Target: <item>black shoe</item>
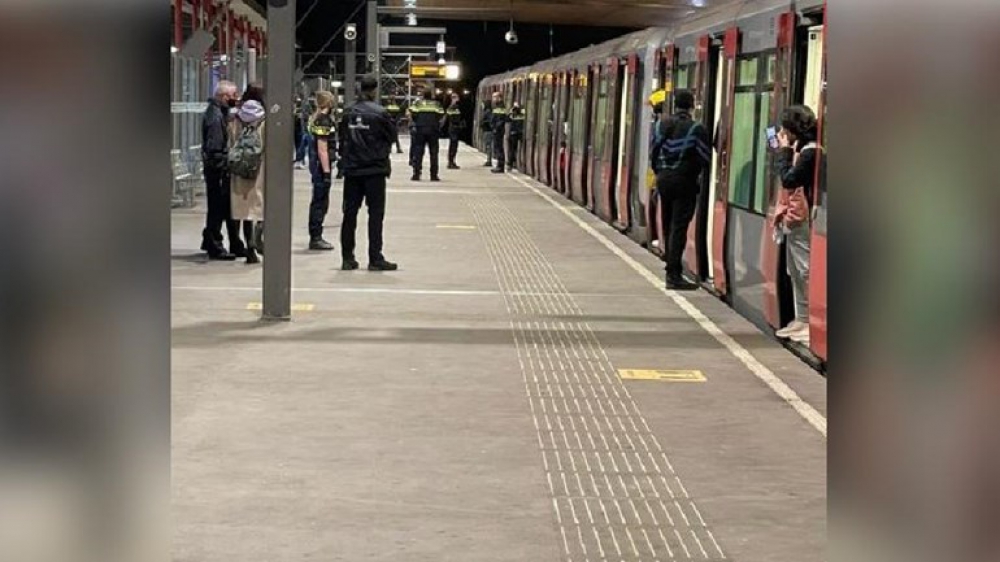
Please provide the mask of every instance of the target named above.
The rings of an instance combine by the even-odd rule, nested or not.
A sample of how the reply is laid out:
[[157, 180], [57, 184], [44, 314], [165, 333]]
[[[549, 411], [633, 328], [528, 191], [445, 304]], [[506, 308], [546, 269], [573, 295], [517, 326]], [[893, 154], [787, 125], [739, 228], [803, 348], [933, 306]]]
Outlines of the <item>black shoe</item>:
[[490, 161], [488, 161], [483, 164], [484, 167], [492, 167], [493, 165], [494, 164]]
[[311, 240], [309, 246], [309, 250], [318, 251], [331, 251], [335, 248], [333, 245], [322, 238], [318, 237]]
[[241, 244], [231, 247], [230, 252], [232, 254], [237, 258], [247, 258], [247, 248], [241, 242]]
[[253, 241], [254, 248], [259, 255], [264, 255], [263, 227], [262, 223], [257, 223], [254, 228], [254, 243]]
[[698, 289], [699, 285], [683, 278], [682, 276], [678, 278], [668, 278], [666, 282], [666, 287], [668, 290], [681, 291], [694, 291]]
[[403, 151], [401, 150], [397, 150], [397, 152], [395, 153], [399, 154], [403, 154]]
[[394, 271], [398, 270], [398, 265], [394, 263], [384, 260], [369, 263], [368, 268], [369, 271]]
[[430, 181], [435, 182], [440, 182], [441, 180], [439, 176], [432, 176], [430, 179]]
[[501, 168], [493, 168], [491, 171], [492, 173], [497, 174], [503, 174], [504, 172], [505, 171]]
[[246, 251], [246, 264], [251, 265], [260, 263], [260, 260], [256, 252], [253, 248], [248, 248]]
[[457, 164], [453, 163], [449, 163], [447, 167], [448, 169], [453, 170], [457, 170], [461, 169]]
[[352, 259], [343, 259], [341, 270], [346, 271], [353, 271], [359, 269], [360, 265], [356, 260]]

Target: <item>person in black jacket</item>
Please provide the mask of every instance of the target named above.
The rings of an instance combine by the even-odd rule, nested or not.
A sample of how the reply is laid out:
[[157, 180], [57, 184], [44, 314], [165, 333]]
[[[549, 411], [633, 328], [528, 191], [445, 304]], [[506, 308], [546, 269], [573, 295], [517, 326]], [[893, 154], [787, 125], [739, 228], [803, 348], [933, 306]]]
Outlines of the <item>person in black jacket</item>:
[[399, 268], [397, 264], [387, 261], [383, 254], [383, 226], [386, 198], [386, 180], [391, 174], [390, 153], [398, 138], [397, 130], [387, 110], [376, 102], [379, 83], [375, 77], [365, 76], [360, 83], [361, 100], [345, 111], [339, 131], [341, 151], [340, 167], [344, 177], [344, 216], [341, 227], [342, 269], [346, 271], [358, 269], [359, 265], [354, 256], [357, 216], [363, 201], [368, 205], [369, 266], [369, 271], [393, 271]]
[[787, 271], [792, 282], [795, 305], [795, 319], [787, 326], [775, 333], [779, 336], [808, 346], [810, 337], [808, 288], [810, 270], [811, 236], [810, 223], [818, 161], [821, 151], [817, 145], [817, 120], [812, 110], [801, 104], [784, 109], [781, 120], [781, 130], [778, 135], [779, 148], [775, 160], [776, 171], [781, 181], [782, 189], [774, 220], [784, 239], [785, 244]]
[[499, 92], [494, 92], [492, 100], [492, 108], [490, 120], [492, 131], [493, 145], [493, 149], [496, 160], [496, 166], [491, 171], [494, 173], [503, 173], [505, 170], [505, 146], [507, 125], [509, 121], [509, 113], [507, 109], [503, 104], [502, 94]]
[[446, 123], [449, 139], [448, 162], [448, 169], [460, 169], [456, 161], [460, 141], [460, 137], [466, 126], [466, 122], [464, 117], [460, 108], [460, 98], [457, 93], [453, 93], [451, 97], [451, 102], [446, 112]]
[[[229, 110], [236, 106], [238, 100], [237, 87], [233, 82], [221, 81], [217, 85], [214, 97], [208, 100], [208, 106], [202, 118], [202, 150], [204, 177], [206, 185], [207, 205], [206, 223], [203, 233], [201, 249], [208, 253], [210, 259], [231, 261], [239, 257], [245, 257], [245, 247], [240, 239], [238, 223], [230, 219], [231, 213], [231, 203], [228, 156], [230, 142], [229, 135]], [[226, 224], [231, 252], [227, 252], [223, 244], [222, 223]]]
[[433, 98], [433, 90], [429, 86], [423, 90], [423, 99], [417, 101], [410, 109], [413, 122], [413, 141], [415, 148], [412, 165], [413, 169], [412, 181], [420, 181], [424, 155], [428, 148], [430, 153], [430, 169], [431, 181], [440, 181], [439, 172], [439, 140], [441, 125], [445, 112], [440, 103]]
[[508, 168], [513, 169], [524, 164], [519, 161], [520, 153], [520, 143], [523, 138], [525, 129], [525, 121], [526, 117], [519, 103], [515, 102], [510, 115], [510, 131], [509, 135], [510, 143], [510, 150]]
[[650, 152], [653, 168], [657, 175], [657, 188], [666, 243], [666, 286], [672, 290], [695, 290], [699, 286], [684, 279], [682, 259], [687, 239], [687, 231], [696, 211], [698, 194], [700, 190], [700, 176], [710, 163], [710, 145], [707, 131], [701, 123], [693, 119], [691, 112], [694, 106], [694, 95], [689, 91], [681, 90], [675, 93], [675, 114], [658, 122]]
[[482, 131], [483, 146], [487, 159], [483, 166], [489, 167], [493, 167], [493, 144], [492, 121], [492, 102], [488, 100], [483, 103], [483, 105], [480, 122], [480, 127]]

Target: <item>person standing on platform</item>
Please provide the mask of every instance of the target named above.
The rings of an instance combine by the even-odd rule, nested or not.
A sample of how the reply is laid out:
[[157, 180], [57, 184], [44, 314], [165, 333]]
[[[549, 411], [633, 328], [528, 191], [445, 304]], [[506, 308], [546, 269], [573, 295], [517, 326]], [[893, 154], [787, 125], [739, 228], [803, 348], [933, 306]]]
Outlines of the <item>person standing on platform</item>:
[[515, 102], [512, 109], [510, 117], [510, 133], [509, 135], [510, 141], [509, 170], [524, 165], [520, 161], [520, 143], [523, 138], [525, 127], [525, 115], [519, 103]]
[[707, 168], [711, 157], [708, 133], [700, 122], [693, 119], [691, 112], [694, 106], [694, 96], [690, 91], [682, 90], [675, 94], [675, 114], [659, 121], [651, 150], [653, 168], [657, 175], [656, 182], [666, 243], [666, 287], [671, 290], [696, 290], [698, 285], [684, 279], [682, 259], [687, 240], [688, 228], [697, 208], [697, 197], [700, 190], [700, 176]]
[[323, 224], [329, 208], [329, 200], [332, 183], [333, 166], [336, 161], [336, 128], [334, 118], [334, 95], [328, 91], [318, 91], [316, 95], [316, 110], [309, 122], [308, 130], [313, 140], [310, 146], [309, 162], [312, 179], [313, 191], [310, 205], [308, 226], [310, 238], [309, 249], [315, 251], [332, 251], [334, 246], [323, 238]]
[[[220, 81], [216, 88], [214, 97], [208, 100], [208, 106], [202, 118], [202, 156], [207, 199], [206, 225], [203, 231], [201, 249], [207, 253], [210, 259], [230, 261], [245, 255], [245, 249], [239, 237], [238, 223], [230, 219], [230, 186], [228, 165], [229, 137], [229, 110], [237, 105], [237, 85], [228, 81]], [[231, 251], [226, 251], [223, 241], [222, 224], [226, 224]]]
[[492, 98], [491, 124], [493, 140], [494, 145], [493, 149], [496, 160], [496, 166], [491, 171], [494, 173], [504, 173], [505, 169], [505, 146], [507, 125], [509, 121], [509, 113], [507, 109], [503, 104], [502, 94], [499, 92], [494, 92]]
[[383, 224], [386, 200], [386, 183], [391, 174], [390, 152], [392, 147], [398, 139], [398, 133], [387, 111], [376, 102], [379, 83], [373, 76], [365, 76], [360, 83], [360, 101], [347, 109], [340, 126], [341, 168], [344, 175], [344, 215], [341, 228], [342, 266], [343, 271], [357, 270], [359, 265], [355, 258], [357, 216], [363, 202], [368, 206], [369, 271], [393, 271], [399, 268], [397, 264], [387, 261], [383, 254]]
[[[389, 114], [398, 133], [399, 121], [402, 115], [402, 111], [395, 98], [392, 98], [386, 108], [386, 109]], [[395, 146], [398, 154], [402, 154], [403, 152], [401, 148], [399, 139], [397, 134]]]
[[466, 129], [466, 122], [459, 105], [460, 101], [460, 97], [457, 93], [453, 93], [451, 97], [451, 102], [447, 111], [447, 128], [449, 139], [448, 162], [448, 169], [456, 170], [461, 168], [457, 164], [457, 156], [461, 133]]
[[428, 86], [423, 92], [423, 98], [414, 103], [410, 110], [413, 122], [414, 143], [416, 147], [413, 157], [413, 172], [412, 181], [420, 181], [424, 155], [428, 148], [430, 153], [430, 179], [435, 182], [440, 181], [439, 172], [439, 138], [442, 118], [445, 114], [444, 110], [439, 102], [433, 98], [433, 90]]
[[231, 185], [232, 215], [235, 220], [242, 221], [244, 237], [246, 241], [246, 264], [260, 263], [257, 252], [263, 218], [264, 192], [264, 121], [266, 114], [262, 100], [248, 99], [253, 95], [247, 95], [239, 108], [234, 125], [234, 141], [229, 156], [231, 176]]
[[492, 104], [489, 100], [484, 102], [481, 116], [480, 125], [483, 135], [483, 147], [487, 157], [484, 167], [492, 167], [493, 149], [492, 116]]

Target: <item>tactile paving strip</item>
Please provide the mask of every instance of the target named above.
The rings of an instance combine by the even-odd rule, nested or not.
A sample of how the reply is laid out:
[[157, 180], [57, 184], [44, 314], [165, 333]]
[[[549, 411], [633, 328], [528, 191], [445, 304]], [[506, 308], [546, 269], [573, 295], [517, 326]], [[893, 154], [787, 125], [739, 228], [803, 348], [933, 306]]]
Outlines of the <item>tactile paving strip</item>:
[[583, 312], [547, 260], [514, 215], [497, 197], [466, 198], [488, 249], [509, 314], [533, 419], [566, 562], [607, 561], [726, 560], [725, 554], [676, 472], [588, 323], [582, 320]]

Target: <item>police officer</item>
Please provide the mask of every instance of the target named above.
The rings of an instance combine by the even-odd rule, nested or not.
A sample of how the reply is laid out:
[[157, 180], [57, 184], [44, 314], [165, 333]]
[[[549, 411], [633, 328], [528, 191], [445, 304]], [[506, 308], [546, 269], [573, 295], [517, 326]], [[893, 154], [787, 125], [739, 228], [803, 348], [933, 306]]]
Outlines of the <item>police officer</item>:
[[493, 144], [492, 123], [492, 103], [488, 99], [483, 105], [480, 121], [480, 128], [482, 131], [484, 152], [486, 153], [487, 159], [483, 166], [492, 167]]
[[519, 160], [520, 153], [519, 152], [520, 143], [524, 135], [525, 119], [525, 115], [519, 103], [515, 101], [510, 116], [510, 145], [509, 166], [510, 170], [523, 164]]
[[383, 254], [383, 226], [386, 198], [386, 180], [391, 174], [390, 154], [392, 147], [398, 140], [398, 133], [387, 110], [377, 103], [378, 79], [366, 75], [360, 82], [360, 101], [346, 110], [340, 125], [341, 167], [344, 177], [343, 219], [341, 228], [342, 268], [345, 272], [358, 269], [359, 265], [355, 258], [357, 216], [363, 202], [368, 206], [369, 271], [393, 271], [399, 268], [397, 264], [387, 261]]
[[439, 139], [441, 122], [445, 114], [444, 110], [439, 102], [433, 98], [433, 92], [429, 87], [424, 89], [422, 99], [413, 104], [410, 110], [413, 122], [414, 143], [416, 147], [413, 157], [413, 172], [412, 181], [420, 181], [421, 177], [424, 153], [429, 147], [430, 153], [430, 167], [431, 181], [440, 181], [439, 174]]
[[493, 173], [504, 173], [505, 169], [505, 149], [506, 131], [509, 120], [509, 113], [507, 109], [503, 104], [502, 95], [500, 92], [494, 92], [492, 98], [491, 125], [496, 162], [496, 166], [492, 170]]
[[459, 144], [460, 136], [466, 127], [466, 122], [459, 106], [460, 98], [457, 93], [453, 93], [451, 97], [451, 102], [446, 114], [449, 139], [448, 164], [448, 169], [460, 169], [456, 161]]
[[311, 137], [309, 156], [309, 161], [313, 190], [309, 213], [309, 232], [310, 238], [309, 249], [316, 251], [332, 251], [334, 246], [322, 237], [324, 220], [328, 211], [333, 169], [337, 159], [337, 139], [335, 121], [335, 99], [332, 93], [320, 90], [316, 95], [316, 110], [309, 121], [308, 130]]
[[[386, 108], [393, 122], [393, 124], [398, 130], [400, 118], [402, 114], [402, 109], [398, 104], [396, 98], [392, 98]], [[398, 154], [402, 154], [402, 150], [400, 144], [397, 133], [397, 137], [395, 146]]]

